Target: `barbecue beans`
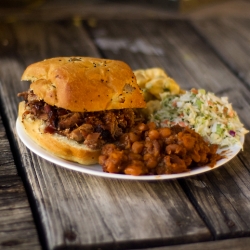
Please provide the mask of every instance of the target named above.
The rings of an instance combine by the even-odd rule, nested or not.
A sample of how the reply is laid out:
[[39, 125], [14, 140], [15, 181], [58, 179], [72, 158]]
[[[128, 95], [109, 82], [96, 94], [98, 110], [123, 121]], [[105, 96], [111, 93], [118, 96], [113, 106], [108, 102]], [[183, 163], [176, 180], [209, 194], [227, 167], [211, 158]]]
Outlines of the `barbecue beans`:
[[176, 125], [171, 128], [157, 128], [155, 123], [151, 122], [147, 124], [141, 123], [131, 128], [129, 132], [122, 135], [117, 142], [110, 144], [106, 144], [103, 148], [99, 160], [99, 164], [103, 166], [103, 171], [111, 173], [116, 173], [132, 175], [147, 175], [170, 174], [186, 172], [195, 167], [198, 167], [206, 165], [213, 167], [217, 161], [224, 156], [216, 154], [219, 145], [210, 145], [197, 133], [193, 130], [187, 127], [183, 127]]

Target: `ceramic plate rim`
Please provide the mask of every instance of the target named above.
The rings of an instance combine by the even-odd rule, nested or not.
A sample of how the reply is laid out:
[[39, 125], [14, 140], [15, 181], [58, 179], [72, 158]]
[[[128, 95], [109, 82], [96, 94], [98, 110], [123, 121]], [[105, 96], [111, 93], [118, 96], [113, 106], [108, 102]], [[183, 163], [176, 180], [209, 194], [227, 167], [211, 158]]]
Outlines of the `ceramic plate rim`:
[[[184, 173], [164, 175], [151, 175], [135, 176], [120, 174], [116, 174], [103, 172], [101, 166], [97, 164], [88, 166], [73, 162], [68, 161], [58, 157], [54, 155], [48, 151], [44, 149], [37, 144], [29, 137], [21, 123], [21, 122], [18, 118], [16, 121], [16, 130], [19, 137], [25, 146], [30, 149], [34, 153], [48, 161], [53, 163], [61, 167], [91, 175], [103, 177], [108, 178], [120, 179], [133, 180], [161, 180], [182, 178], [200, 174], [217, 168], [223, 165], [229, 161], [239, 153], [241, 147], [237, 145], [229, 147], [222, 149], [228, 153], [226, 153], [227, 157], [218, 161], [217, 161], [216, 165], [212, 168], [208, 166], [204, 166]], [[244, 142], [244, 136], [241, 141]]]

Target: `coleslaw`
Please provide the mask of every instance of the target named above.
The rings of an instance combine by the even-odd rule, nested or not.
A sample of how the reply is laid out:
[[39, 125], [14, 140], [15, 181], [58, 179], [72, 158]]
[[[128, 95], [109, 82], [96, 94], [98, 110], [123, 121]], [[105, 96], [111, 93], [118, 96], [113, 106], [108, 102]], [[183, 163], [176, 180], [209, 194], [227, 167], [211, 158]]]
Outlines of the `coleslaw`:
[[238, 145], [242, 148], [243, 146], [243, 141], [241, 140], [248, 131], [244, 127], [240, 121], [236, 111], [233, 110], [232, 106], [228, 101], [228, 97], [218, 97], [213, 93], [207, 92], [203, 89], [192, 89], [182, 94], [173, 95], [169, 94], [162, 94], [161, 108], [154, 113], [151, 118], [158, 126], [165, 127], [169, 127], [178, 123], [181, 126], [188, 126], [193, 129], [211, 144], [217, 144], [221, 147], [227, 146]]

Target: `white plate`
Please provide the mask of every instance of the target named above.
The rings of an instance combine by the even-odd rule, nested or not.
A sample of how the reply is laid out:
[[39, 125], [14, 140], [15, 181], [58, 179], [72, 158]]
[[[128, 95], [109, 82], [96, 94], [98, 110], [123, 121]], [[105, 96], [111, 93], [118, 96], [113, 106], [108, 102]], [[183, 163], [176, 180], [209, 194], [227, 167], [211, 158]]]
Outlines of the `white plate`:
[[[134, 180], [153, 180], [174, 179], [179, 178], [188, 177], [209, 171], [215, 169], [224, 164], [230, 160], [237, 155], [241, 148], [238, 146], [234, 146], [222, 149], [227, 152], [225, 154], [226, 157], [218, 161], [216, 165], [212, 168], [208, 166], [201, 167], [193, 169], [189, 172], [181, 173], [177, 174], [161, 175], [153, 175], [135, 176], [119, 174], [107, 173], [103, 172], [101, 166], [97, 164], [88, 166], [87, 165], [83, 165], [65, 160], [56, 156], [52, 154], [48, 151], [42, 148], [31, 139], [27, 134], [20, 121], [17, 119], [16, 123], [16, 127], [17, 133], [23, 143], [32, 151], [41, 157], [49, 161], [65, 168], [85, 173], [92, 175], [104, 177], [109, 178], [121, 179]], [[218, 153], [222, 152], [219, 149]]]

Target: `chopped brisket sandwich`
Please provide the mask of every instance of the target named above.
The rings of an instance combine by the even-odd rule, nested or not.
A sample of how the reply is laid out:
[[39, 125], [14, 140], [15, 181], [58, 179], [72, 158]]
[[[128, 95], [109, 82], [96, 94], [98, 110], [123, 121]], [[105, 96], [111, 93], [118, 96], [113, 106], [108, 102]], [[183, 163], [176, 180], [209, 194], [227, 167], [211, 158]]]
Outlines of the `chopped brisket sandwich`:
[[45, 149], [58, 156], [65, 159], [83, 164], [93, 164], [98, 162], [98, 158], [101, 149], [104, 144], [114, 141], [138, 122], [142, 119], [136, 109], [145, 107], [145, 103], [141, 92], [138, 86], [133, 72], [127, 64], [121, 61], [84, 57], [59, 57], [49, 59], [35, 63], [27, 67], [22, 76], [22, 80], [31, 81], [30, 88], [26, 92], [18, 93], [25, 99], [19, 105], [18, 117], [27, 134], [38, 144]]

